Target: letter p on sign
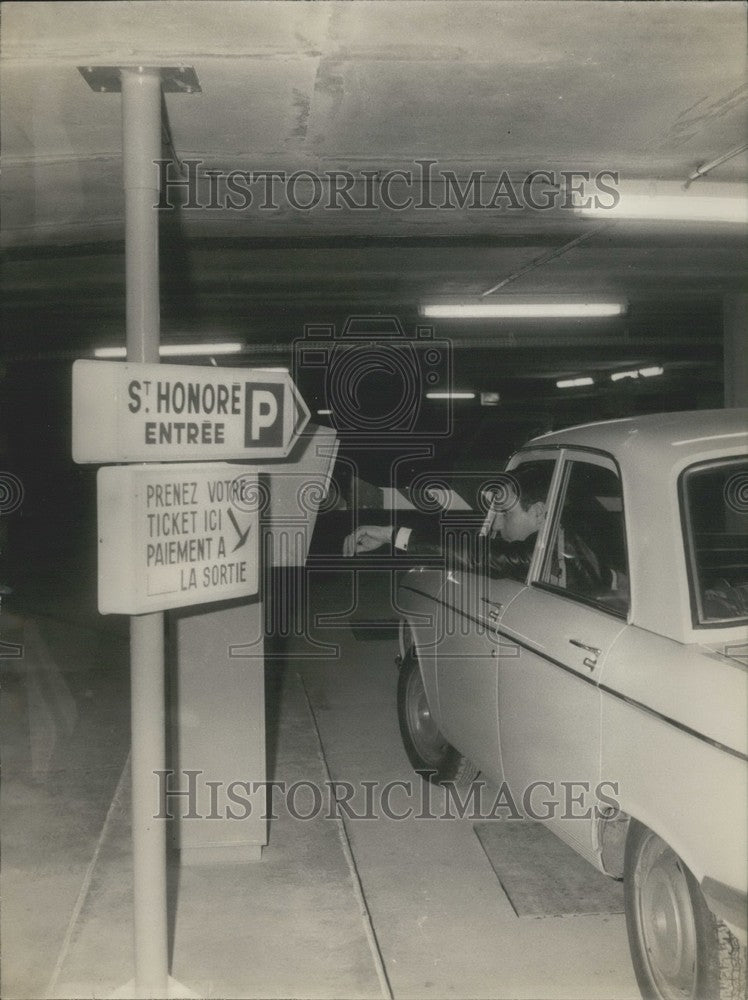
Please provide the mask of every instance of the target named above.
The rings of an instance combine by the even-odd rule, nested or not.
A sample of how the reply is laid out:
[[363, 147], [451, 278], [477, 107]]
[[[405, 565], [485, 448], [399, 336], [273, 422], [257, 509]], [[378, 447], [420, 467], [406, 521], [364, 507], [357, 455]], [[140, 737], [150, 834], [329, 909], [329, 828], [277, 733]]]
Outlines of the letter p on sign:
[[247, 383], [245, 387], [245, 446], [261, 446], [274, 447], [283, 445], [283, 414], [284, 386], [280, 384], [269, 384]]

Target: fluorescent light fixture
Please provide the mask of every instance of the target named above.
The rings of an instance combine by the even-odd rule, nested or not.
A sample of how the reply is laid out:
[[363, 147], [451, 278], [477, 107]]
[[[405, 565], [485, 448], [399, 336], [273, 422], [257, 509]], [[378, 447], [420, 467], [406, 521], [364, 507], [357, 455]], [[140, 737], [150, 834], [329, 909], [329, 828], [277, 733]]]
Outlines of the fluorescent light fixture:
[[421, 306], [420, 311], [424, 317], [447, 319], [541, 318], [611, 317], [623, 314], [626, 310], [626, 304], [619, 302], [581, 302], [577, 303], [561, 302], [496, 302], [489, 303], [433, 304]]
[[557, 380], [555, 385], [559, 388], [568, 388], [592, 385], [594, 384], [594, 379], [590, 377], [578, 377], [574, 378]]
[[612, 373], [610, 377], [612, 381], [616, 382], [625, 379], [638, 379], [640, 375], [644, 377], [650, 377], [662, 375], [665, 369], [661, 366], [650, 366], [636, 370], [629, 370]]
[[[159, 356], [207, 356], [237, 353], [243, 351], [244, 345], [238, 342], [227, 342], [211, 344], [163, 344], [159, 346]], [[94, 349], [94, 356], [98, 358], [121, 359], [126, 358], [126, 347], [102, 347]]]
[[96, 358], [106, 358], [113, 359], [126, 358], [126, 349], [117, 347], [103, 347], [101, 348], [96, 348], [93, 353]]
[[488, 391], [480, 393], [480, 402], [482, 406], [497, 406], [500, 402], [500, 393], [496, 392]]
[[443, 392], [427, 392], [425, 398], [435, 400], [458, 399], [474, 399], [476, 395], [474, 392], [462, 391], [456, 391], [452, 392], [447, 391]]
[[317, 415], [327, 416], [332, 415], [332, 410], [330, 409], [319, 409], [316, 411]]
[[616, 189], [617, 201], [606, 195], [603, 205], [596, 205], [594, 201], [602, 199], [589, 196], [580, 191], [574, 198], [578, 213], [584, 217], [609, 220], [632, 219], [660, 221], [705, 222], [748, 225], [748, 186], [735, 183], [716, 183], [698, 182], [686, 190], [681, 182], [645, 181], [624, 182]]

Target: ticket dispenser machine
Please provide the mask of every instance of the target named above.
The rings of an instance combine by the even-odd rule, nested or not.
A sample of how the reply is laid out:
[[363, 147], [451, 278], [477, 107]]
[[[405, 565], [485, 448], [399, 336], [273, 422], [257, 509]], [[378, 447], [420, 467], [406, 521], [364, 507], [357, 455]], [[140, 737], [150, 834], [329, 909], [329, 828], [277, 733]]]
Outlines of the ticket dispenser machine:
[[172, 842], [179, 848], [183, 865], [258, 860], [267, 841], [266, 740], [264, 674], [265, 613], [263, 583], [271, 569], [304, 566], [320, 506], [328, 492], [338, 441], [332, 429], [309, 425], [287, 459], [247, 466], [248, 473], [258, 473], [258, 487], [241, 501], [258, 509], [260, 528], [260, 593], [255, 597], [173, 611], [170, 623], [170, 761], [162, 780], [162, 798], [172, 819]]

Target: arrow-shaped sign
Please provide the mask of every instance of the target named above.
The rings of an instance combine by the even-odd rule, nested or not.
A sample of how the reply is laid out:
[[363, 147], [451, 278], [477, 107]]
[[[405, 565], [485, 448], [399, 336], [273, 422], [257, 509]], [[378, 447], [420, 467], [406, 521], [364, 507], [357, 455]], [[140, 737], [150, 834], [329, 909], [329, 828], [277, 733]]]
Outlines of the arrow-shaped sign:
[[190, 461], [287, 458], [311, 415], [286, 369], [240, 369], [80, 360], [73, 364], [73, 458], [77, 463]]
[[242, 532], [233, 511], [230, 507], [228, 510], [228, 516], [238, 535], [238, 540], [231, 552], [234, 552], [245, 544], [249, 535], [251, 528], [251, 522], [245, 532]]

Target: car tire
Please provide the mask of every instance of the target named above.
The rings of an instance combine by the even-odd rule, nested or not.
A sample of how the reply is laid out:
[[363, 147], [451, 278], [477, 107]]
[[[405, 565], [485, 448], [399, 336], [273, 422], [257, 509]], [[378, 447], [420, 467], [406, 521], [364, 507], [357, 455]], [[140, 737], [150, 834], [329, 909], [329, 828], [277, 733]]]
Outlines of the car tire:
[[479, 770], [453, 746], [446, 739], [436, 725], [427, 700], [419, 663], [415, 652], [412, 647], [404, 656], [400, 669], [397, 694], [398, 720], [404, 747], [409, 760], [416, 772], [425, 779], [435, 784], [454, 783], [455, 786], [465, 787], [477, 778]]
[[637, 981], [644, 1000], [744, 1000], [746, 980], [745, 950], [723, 922], [712, 914], [692, 873], [673, 850], [646, 826], [631, 820], [625, 851], [624, 889], [626, 922], [631, 955]]

